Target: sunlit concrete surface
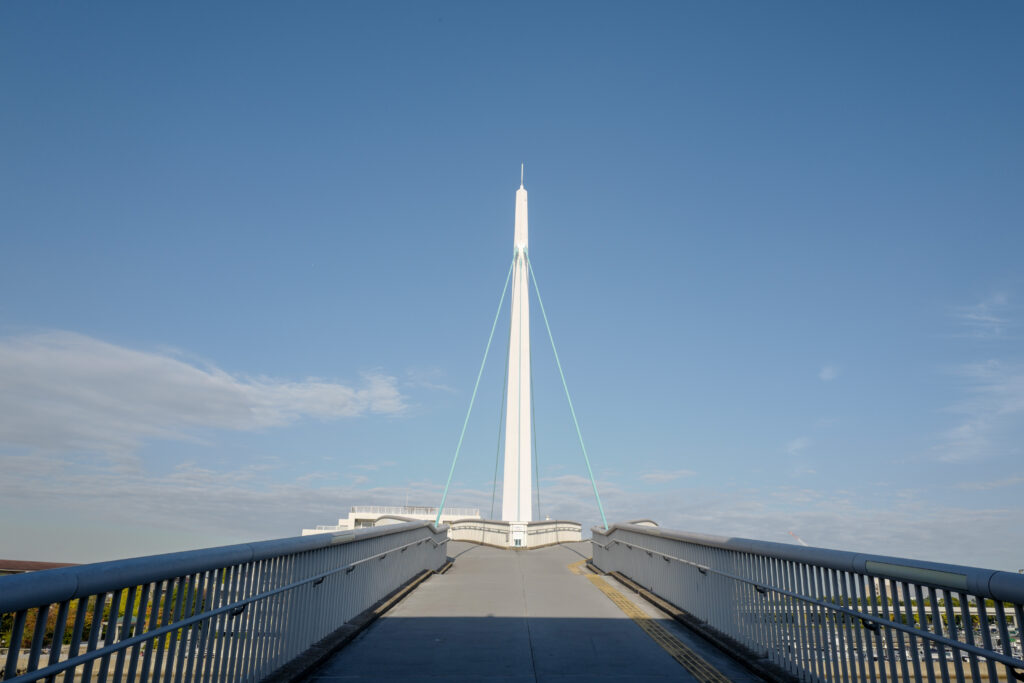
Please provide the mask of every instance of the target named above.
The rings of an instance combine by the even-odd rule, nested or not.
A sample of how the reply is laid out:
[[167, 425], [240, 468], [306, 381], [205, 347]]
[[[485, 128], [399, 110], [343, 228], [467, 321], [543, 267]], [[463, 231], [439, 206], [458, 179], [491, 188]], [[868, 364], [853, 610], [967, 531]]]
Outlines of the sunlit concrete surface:
[[[588, 556], [589, 542], [525, 551], [511, 551], [452, 541], [448, 548], [456, 563], [447, 574], [433, 576], [314, 674], [312, 680], [441, 681], [698, 681], [591, 582], [586, 575], [571, 572], [568, 566]], [[730, 681], [756, 680], [746, 670], [657, 612], [644, 601], [634, 596], [630, 599], [700, 654]]]

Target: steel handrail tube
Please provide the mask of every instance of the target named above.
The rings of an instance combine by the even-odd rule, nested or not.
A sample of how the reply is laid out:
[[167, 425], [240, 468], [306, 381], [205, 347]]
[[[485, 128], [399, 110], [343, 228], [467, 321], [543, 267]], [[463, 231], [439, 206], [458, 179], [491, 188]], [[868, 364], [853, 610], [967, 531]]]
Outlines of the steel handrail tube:
[[[851, 571], [876, 577], [895, 580], [912, 580], [923, 585], [951, 591], [965, 591], [977, 596], [1004, 602], [1024, 603], [1024, 575], [1003, 571], [878, 555], [811, 547], [741, 538], [733, 538], [629, 524], [614, 524], [606, 531], [601, 527], [591, 527], [594, 535], [607, 536], [620, 529], [655, 537], [681, 541], [709, 547], [748, 553], [846, 571]], [[918, 581], [915, 577], [931, 576], [932, 580]]]
[[[857, 619], [897, 629], [913, 636], [930, 640], [1017, 667], [1024, 665], [1024, 661], [984, 648], [970, 645], [899, 623], [847, 608], [837, 603], [818, 599], [795, 592], [779, 588], [729, 572], [698, 564], [691, 561], [634, 544], [632, 548], [661, 556], [698, 569], [705, 573], [710, 573], [752, 586], [760, 593], [771, 592], [780, 595], [794, 598], [810, 604], [853, 617]], [[618, 542], [613, 542], [601, 547], [605, 548]]]
[[242, 544], [117, 560], [31, 572], [3, 577], [3, 590], [0, 594], [0, 613], [13, 612], [28, 608], [94, 595], [124, 587], [140, 585], [156, 581], [282, 555], [298, 553], [371, 538], [413, 528], [433, 525], [425, 520], [410, 523]]

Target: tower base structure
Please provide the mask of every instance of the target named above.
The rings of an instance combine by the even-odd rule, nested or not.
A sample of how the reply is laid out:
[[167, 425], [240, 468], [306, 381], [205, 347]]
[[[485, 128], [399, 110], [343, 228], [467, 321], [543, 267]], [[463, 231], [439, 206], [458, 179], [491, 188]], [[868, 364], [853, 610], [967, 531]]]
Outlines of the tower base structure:
[[464, 519], [449, 522], [449, 539], [457, 541], [463, 541], [504, 548], [524, 550], [565, 543], [582, 541], [582, 526], [577, 522], [560, 520], [526, 521], [520, 522], [501, 520]]

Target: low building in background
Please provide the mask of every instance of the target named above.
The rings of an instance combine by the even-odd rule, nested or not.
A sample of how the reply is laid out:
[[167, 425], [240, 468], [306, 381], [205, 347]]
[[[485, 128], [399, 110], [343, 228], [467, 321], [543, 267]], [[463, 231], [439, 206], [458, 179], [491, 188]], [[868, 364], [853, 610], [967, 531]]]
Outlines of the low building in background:
[[[319, 525], [314, 528], [301, 529], [303, 536], [321, 533], [327, 533], [376, 526], [379, 519], [383, 517], [401, 517], [418, 520], [433, 521], [437, 518], [438, 507], [412, 506], [385, 506], [364, 505], [351, 507], [347, 518], [339, 519], [337, 525]], [[442, 523], [465, 519], [480, 519], [480, 510], [468, 508], [444, 508], [440, 518]]]

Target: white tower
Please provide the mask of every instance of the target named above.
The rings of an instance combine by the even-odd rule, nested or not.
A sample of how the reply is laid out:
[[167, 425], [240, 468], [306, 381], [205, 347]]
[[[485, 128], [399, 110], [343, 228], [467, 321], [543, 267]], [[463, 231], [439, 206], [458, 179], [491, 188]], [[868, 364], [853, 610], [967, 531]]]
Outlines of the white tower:
[[521, 168], [521, 187], [516, 191], [513, 280], [511, 298], [511, 314], [506, 415], [504, 470], [502, 506], [502, 520], [512, 522], [532, 522], [531, 433], [530, 332], [528, 285], [529, 272], [526, 257], [528, 245], [528, 224], [527, 193], [523, 186]]

